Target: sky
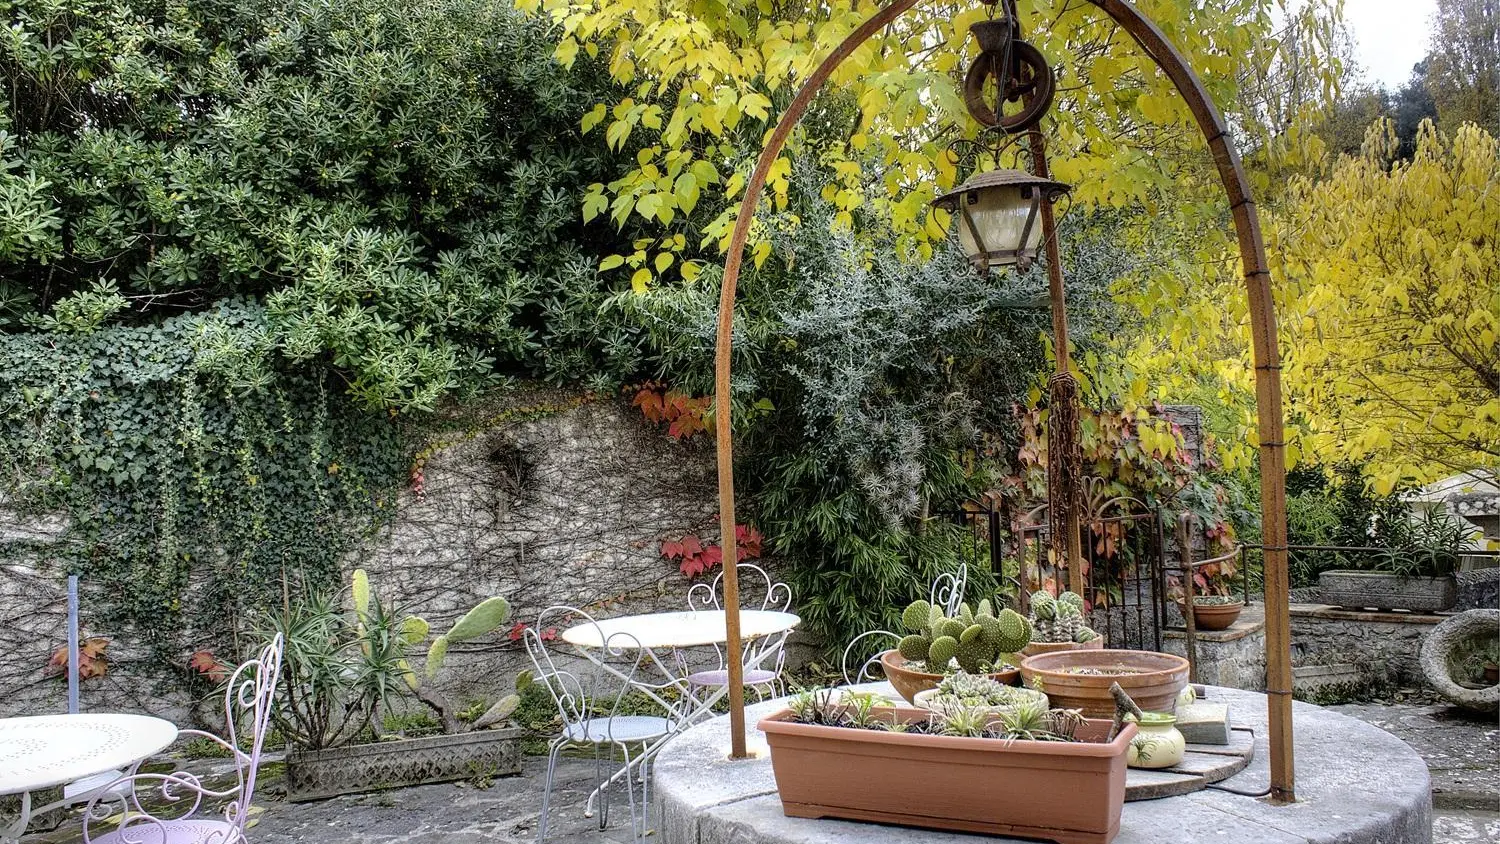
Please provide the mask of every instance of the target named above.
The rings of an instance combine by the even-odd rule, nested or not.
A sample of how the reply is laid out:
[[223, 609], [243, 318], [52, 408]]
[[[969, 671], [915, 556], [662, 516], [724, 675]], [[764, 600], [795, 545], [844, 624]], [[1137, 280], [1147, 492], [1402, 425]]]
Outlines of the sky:
[[1426, 55], [1432, 16], [1436, 9], [1436, 0], [1345, 0], [1344, 12], [1345, 22], [1356, 42], [1356, 59], [1364, 67], [1366, 79], [1392, 89], [1398, 88], [1408, 80], [1412, 66]]

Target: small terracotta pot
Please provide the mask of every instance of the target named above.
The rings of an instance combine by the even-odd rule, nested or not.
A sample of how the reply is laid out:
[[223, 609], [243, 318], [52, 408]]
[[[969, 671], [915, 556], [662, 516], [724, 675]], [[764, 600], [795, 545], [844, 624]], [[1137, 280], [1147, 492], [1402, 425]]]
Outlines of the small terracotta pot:
[[1085, 643], [1069, 642], [1033, 642], [1028, 644], [1021, 653], [1025, 656], [1079, 650], [1099, 650], [1104, 648], [1105, 641], [1101, 635]]
[[[1048, 839], [1069, 844], [1106, 844], [1119, 832], [1126, 778], [1125, 758], [1138, 727], [1127, 723], [1113, 741], [1105, 742], [1110, 722], [1091, 719], [1079, 731], [1080, 743], [954, 737], [793, 723], [785, 709], [759, 722], [770, 748], [773, 771], [785, 815], [792, 817], [831, 817], [1005, 836]], [[882, 719], [925, 724], [931, 712], [899, 707], [879, 713]]]
[[1484, 681], [1492, 685], [1500, 684], [1500, 665], [1493, 663], [1484, 664], [1483, 671]]
[[[913, 702], [916, 693], [928, 689], [935, 689], [942, 680], [945, 675], [914, 671], [904, 667], [905, 659], [897, 650], [888, 650], [881, 654], [880, 661], [888, 680], [900, 695], [909, 703]], [[998, 682], [1010, 685], [1017, 685], [1020, 672], [1015, 667], [1002, 672], [987, 675]]]
[[[1142, 710], [1169, 713], [1175, 712], [1178, 695], [1188, 682], [1189, 664], [1183, 657], [1148, 651], [1103, 649], [1068, 651], [1027, 657], [1022, 661], [1021, 672], [1025, 686], [1034, 687], [1035, 678], [1041, 678], [1041, 689], [1056, 708], [1081, 709], [1086, 717], [1095, 718], [1111, 717], [1116, 707], [1109, 691], [1111, 684], [1117, 682]], [[1120, 673], [1078, 674], [1069, 669], [1095, 669], [1106, 672], [1116, 670]]]
[[[1227, 629], [1236, 621], [1245, 604], [1241, 601], [1229, 604], [1194, 604], [1194, 616], [1195, 628], [1200, 630], [1215, 631]], [[1177, 601], [1178, 608], [1185, 615], [1185, 605], [1183, 601]]]

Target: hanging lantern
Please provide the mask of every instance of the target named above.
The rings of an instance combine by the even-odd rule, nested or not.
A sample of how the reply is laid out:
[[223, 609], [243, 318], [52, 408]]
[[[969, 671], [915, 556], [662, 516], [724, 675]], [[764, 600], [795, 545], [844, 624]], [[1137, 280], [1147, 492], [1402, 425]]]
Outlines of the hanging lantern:
[[1016, 265], [1024, 271], [1038, 255], [1042, 244], [1041, 206], [1043, 202], [1052, 202], [1070, 190], [1068, 185], [1011, 168], [979, 173], [958, 187], [937, 197], [931, 205], [959, 216], [958, 232], [961, 246], [976, 268], [985, 271], [995, 267]]

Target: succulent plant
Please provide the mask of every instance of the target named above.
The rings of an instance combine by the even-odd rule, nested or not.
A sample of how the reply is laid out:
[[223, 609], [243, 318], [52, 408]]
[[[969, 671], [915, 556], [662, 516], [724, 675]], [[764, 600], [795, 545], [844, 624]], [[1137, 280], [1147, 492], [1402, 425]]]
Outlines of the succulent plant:
[[1064, 592], [1055, 598], [1045, 591], [1037, 591], [1030, 596], [1032, 634], [1031, 641], [1050, 643], [1074, 642], [1084, 643], [1099, 637], [1088, 625], [1083, 617], [1084, 599], [1075, 592]]
[[949, 710], [961, 707], [983, 706], [992, 707], [1012, 706], [1025, 701], [1046, 701], [1045, 695], [1029, 690], [1004, 684], [982, 674], [978, 675], [960, 671], [946, 677], [939, 684], [933, 702], [941, 709]]
[[1030, 625], [1024, 617], [1010, 609], [1003, 609], [998, 616], [991, 613], [992, 605], [988, 600], [982, 601], [976, 611], [964, 603], [951, 619], [925, 600], [912, 602], [902, 613], [902, 623], [911, 632], [898, 643], [898, 650], [905, 659], [914, 662], [924, 662], [929, 673], [946, 673], [955, 659], [961, 670], [971, 673], [981, 673], [1001, 663], [1003, 655], [1018, 652], [1030, 642], [1031, 634]]

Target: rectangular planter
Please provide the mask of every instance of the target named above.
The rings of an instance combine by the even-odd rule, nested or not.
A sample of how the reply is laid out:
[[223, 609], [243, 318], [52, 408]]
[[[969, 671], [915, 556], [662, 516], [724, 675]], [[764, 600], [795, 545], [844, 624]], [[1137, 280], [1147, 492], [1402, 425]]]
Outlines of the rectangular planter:
[[507, 728], [340, 747], [316, 751], [292, 750], [286, 756], [286, 778], [289, 801], [303, 801], [375, 790], [468, 779], [485, 779], [519, 773], [521, 768], [520, 740], [523, 732], [520, 728]]
[[[792, 817], [849, 819], [959, 831], [1049, 839], [1066, 844], [1106, 844], [1118, 833], [1125, 791], [1126, 752], [1137, 728], [1129, 723], [1112, 742], [1103, 743], [1110, 722], [1091, 719], [1079, 733], [1080, 743], [1017, 741], [910, 734], [796, 723], [789, 720], [789, 710], [784, 709], [759, 723], [770, 745], [774, 774], [785, 814]], [[887, 716], [912, 722], [928, 720], [930, 712], [897, 707]]]
[[1458, 597], [1456, 578], [1451, 575], [1436, 577], [1407, 577], [1385, 572], [1330, 570], [1319, 574], [1319, 596], [1323, 603], [1354, 609], [1372, 608], [1383, 609], [1401, 609], [1419, 612], [1432, 612], [1446, 610], [1454, 606]]

